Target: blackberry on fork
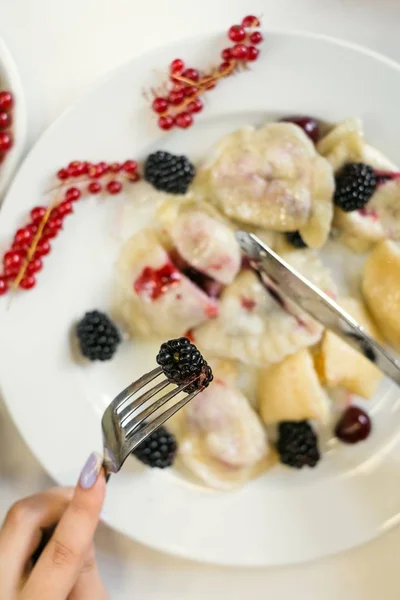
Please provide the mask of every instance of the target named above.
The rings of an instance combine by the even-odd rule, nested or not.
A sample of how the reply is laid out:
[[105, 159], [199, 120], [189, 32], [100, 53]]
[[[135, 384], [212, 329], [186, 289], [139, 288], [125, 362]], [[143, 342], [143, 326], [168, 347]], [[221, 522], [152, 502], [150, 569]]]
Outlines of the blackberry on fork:
[[197, 379], [184, 390], [189, 394], [199, 389], [207, 387], [213, 379], [212, 371], [200, 352], [195, 345], [190, 342], [188, 338], [183, 337], [176, 339], [170, 340], [162, 344], [156, 360], [162, 368], [165, 375], [170, 382], [179, 385], [190, 382], [195, 378]]

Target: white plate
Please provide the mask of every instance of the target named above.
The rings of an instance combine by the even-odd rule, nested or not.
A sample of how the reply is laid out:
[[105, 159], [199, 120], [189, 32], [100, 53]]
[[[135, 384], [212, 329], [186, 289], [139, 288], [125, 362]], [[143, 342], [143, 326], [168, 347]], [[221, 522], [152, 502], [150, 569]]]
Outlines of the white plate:
[[[400, 164], [399, 128], [400, 66], [371, 52], [318, 36], [277, 32], [267, 33], [261, 57], [250, 72], [228, 79], [208, 95], [207, 108], [191, 130], [164, 135], [153, 125], [141, 89], [154, 84], [155, 70], [167, 66], [170, 60], [181, 55], [190, 65], [205, 65], [221, 51], [223, 34], [188, 40], [141, 57], [118, 69], [51, 127], [29, 155], [11, 189], [1, 213], [0, 240], [7, 241], [34, 205], [43, 203], [43, 193], [56, 169], [72, 160], [117, 160], [133, 157], [141, 159], [150, 151], [161, 147], [195, 156], [207, 150], [221, 135], [242, 124], [294, 113], [308, 113], [333, 122], [354, 114], [363, 117], [369, 140]], [[399, 477], [400, 452], [395, 449], [399, 428], [398, 392], [386, 384], [373, 408], [375, 431], [368, 441], [355, 447], [333, 446], [316, 470], [296, 473], [279, 467], [234, 493], [217, 493], [188, 482], [171, 469], [163, 472], [142, 468], [132, 459], [121, 474], [112, 478], [104, 514], [105, 521], [118, 530], [150, 546], [193, 559], [229, 565], [275, 565], [303, 561], [337, 552], [368, 540], [397, 522], [400, 510]], [[0, 301], [1, 382], [8, 407], [28, 444], [51, 475], [61, 484], [73, 484], [84, 460], [93, 449], [101, 450], [100, 418], [103, 408], [120, 389], [154, 364], [154, 350], [138, 344], [126, 344], [110, 364], [78, 366], [70, 359], [69, 334], [72, 323], [90, 308], [108, 308], [114, 261], [121, 241], [115, 237], [116, 225], [123, 220], [131, 231], [144, 223], [146, 208], [135, 203], [135, 185], [128, 196], [80, 203], [46, 261], [36, 290], [18, 295], [7, 311], [7, 296]]]
[[3, 40], [0, 37], [0, 90], [5, 89], [12, 91], [15, 101], [15, 107], [13, 110], [13, 120], [12, 131], [14, 139], [14, 144], [12, 148], [8, 153], [5, 159], [0, 166], [0, 206], [3, 194], [17, 165], [24, 148], [26, 133], [26, 114], [24, 98], [20, 78], [15, 64]]

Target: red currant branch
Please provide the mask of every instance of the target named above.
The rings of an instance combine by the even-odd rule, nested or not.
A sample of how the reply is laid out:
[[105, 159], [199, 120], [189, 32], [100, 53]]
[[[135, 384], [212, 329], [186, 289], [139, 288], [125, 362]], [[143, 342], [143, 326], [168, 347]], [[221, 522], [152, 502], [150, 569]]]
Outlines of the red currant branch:
[[136, 161], [128, 160], [122, 163], [108, 163], [103, 162], [95, 164], [79, 161], [72, 162], [65, 168], [59, 170], [56, 177], [60, 183], [48, 191], [56, 196], [48, 207], [36, 206], [30, 211], [30, 221], [16, 232], [11, 246], [3, 257], [3, 272], [0, 276], [0, 296], [5, 294], [9, 289], [13, 292], [18, 288], [27, 290], [33, 288], [36, 284], [36, 276], [43, 266], [42, 258], [51, 251], [51, 240], [56, 237], [62, 228], [64, 220], [68, 215], [73, 213], [73, 204], [85, 195], [93, 195], [102, 192], [113, 195], [120, 193], [125, 183], [133, 183], [141, 179]]
[[150, 95], [152, 102], [152, 110], [158, 114], [158, 126], [164, 130], [169, 130], [175, 126], [182, 128], [189, 128], [193, 122], [193, 115], [203, 110], [203, 103], [200, 96], [215, 87], [218, 81], [242, 69], [246, 69], [249, 62], [255, 61], [260, 53], [256, 46], [263, 41], [263, 36], [257, 29], [260, 25], [260, 20], [252, 14], [243, 19], [241, 25], [233, 25], [228, 32], [229, 39], [235, 44], [231, 47], [223, 49], [221, 53], [223, 61], [218, 67], [211, 68], [210, 72], [201, 74], [197, 69], [186, 68], [182, 59], [174, 59], [169, 67], [169, 80], [158, 89], [150, 89]]

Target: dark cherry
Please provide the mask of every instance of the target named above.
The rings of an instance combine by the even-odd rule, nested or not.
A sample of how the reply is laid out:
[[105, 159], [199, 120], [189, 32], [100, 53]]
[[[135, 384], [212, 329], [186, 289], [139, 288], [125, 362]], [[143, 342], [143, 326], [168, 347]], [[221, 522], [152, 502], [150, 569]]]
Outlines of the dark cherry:
[[319, 140], [320, 136], [320, 130], [318, 122], [315, 118], [307, 116], [299, 115], [283, 117], [280, 121], [293, 123], [301, 127], [311, 140], [315, 143]]
[[345, 411], [337, 423], [335, 430], [335, 434], [339, 440], [345, 443], [354, 444], [364, 440], [370, 435], [372, 426], [370, 418], [366, 412], [355, 406], [351, 406], [345, 410]]

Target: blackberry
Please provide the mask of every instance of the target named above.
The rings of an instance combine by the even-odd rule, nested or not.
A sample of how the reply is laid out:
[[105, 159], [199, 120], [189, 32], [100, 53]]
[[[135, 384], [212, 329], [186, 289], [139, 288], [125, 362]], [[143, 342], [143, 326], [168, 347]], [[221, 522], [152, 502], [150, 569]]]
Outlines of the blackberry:
[[86, 313], [77, 326], [76, 331], [81, 352], [87, 358], [92, 361], [98, 360], [105, 361], [112, 358], [116, 350], [118, 345], [121, 341], [121, 337], [116, 327], [108, 316], [96, 310]]
[[367, 203], [377, 188], [378, 182], [373, 168], [363, 163], [347, 163], [336, 176], [336, 188], [334, 196], [334, 203], [346, 212], [349, 212], [362, 209]]
[[296, 232], [287, 232], [286, 234], [286, 238], [289, 243], [296, 248], [301, 249], [306, 248], [307, 246], [305, 242], [303, 240], [299, 232], [295, 231]]
[[299, 469], [305, 466], [315, 467], [320, 459], [317, 438], [313, 430], [307, 421], [295, 422], [288, 421], [279, 423], [279, 437], [277, 447], [281, 462], [291, 467]]
[[173, 194], [185, 194], [195, 175], [195, 168], [185, 156], [177, 156], [165, 151], [158, 151], [149, 155], [144, 166], [144, 178], [158, 190]]
[[165, 427], [161, 426], [140, 444], [133, 452], [134, 456], [143, 463], [153, 468], [165, 469], [173, 464], [177, 449], [177, 444], [174, 435], [168, 431]]
[[156, 359], [158, 364], [161, 366], [165, 375], [170, 382], [179, 385], [189, 382], [194, 378], [198, 377], [198, 379], [186, 387], [185, 392], [189, 394], [199, 389], [206, 388], [213, 379], [212, 371], [200, 352], [195, 345], [190, 342], [188, 338], [183, 337], [178, 339], [173, 339], [162, 344]]

